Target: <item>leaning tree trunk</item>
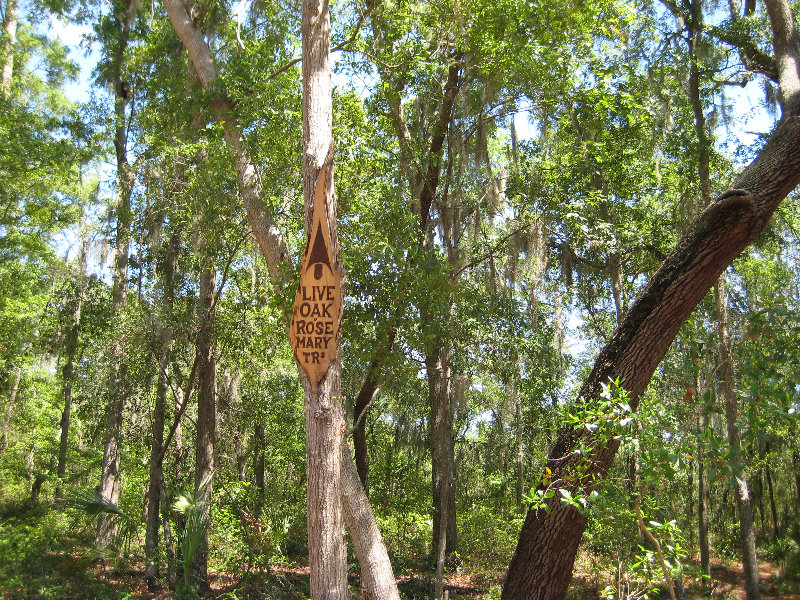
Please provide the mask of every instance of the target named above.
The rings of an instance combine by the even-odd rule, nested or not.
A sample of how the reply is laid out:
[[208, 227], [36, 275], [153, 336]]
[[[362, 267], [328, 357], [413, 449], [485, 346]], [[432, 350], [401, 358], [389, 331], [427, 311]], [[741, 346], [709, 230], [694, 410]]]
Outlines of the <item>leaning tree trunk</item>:
[[360, 480], [347, 444], [342, 444], [342, 491], [344, 515], [350, 532], [353, 545], [360, 566], [361, 584], [364, 591], [363, 598], [378, 600], [400, 600], [399, 592], [391, 568], [386, 569], [386, 565], [390, 565], [388, 554], [367, 497], [362, 488]]
[[735, 390], [733, 362], [727, 305], [726, 278], [723, 273], [716, 286], [715, 293], [720, 363], [719, 378], [725, 409], [726, 425], [729, 449], [734, 470], [733, 476], [739, 525], [740, 540], [745, 580], [745, 588], [747, 600], [760, 600], [759, 576], [757, 559], [753, 518], [752, 499], [742, 452], [740, 434], [737, 424], [739, 411], [738, 400]]
[[[759, 235], [780, 203], [800, 182], [800, 116], [788, 112], [760, 154], [735, 182], [733, 187], [697, 217], [639, 295], [610, 340], [602, 350], [580, 392], [582, 398], [599, 398], [603, 384], [618, 378], [630, 394], [631, 406], [635, 408], [655, 369], [667, 351], [680, 327], [735, 257]], [[507, 600], [563, 599], [568, 586], [577, 549], [587, 520], [573, 508], [560, 502], [560, 493], [548, 501], [548, 509], [529, 510], [504, 585], [503, 598]], [[591, 444], [588, 433], [562, 429], [549, 456], [548, 466], [552, 471], [552, 480], [567, 489], [588, 488], [607, 473], [618, 447], [616, 443], [596, 447], [589, 456], [579, 457], [573, 451], [580, 442]], [[578, 481], [572, 476], [577, 461], [582, 461], [585, 477]]]

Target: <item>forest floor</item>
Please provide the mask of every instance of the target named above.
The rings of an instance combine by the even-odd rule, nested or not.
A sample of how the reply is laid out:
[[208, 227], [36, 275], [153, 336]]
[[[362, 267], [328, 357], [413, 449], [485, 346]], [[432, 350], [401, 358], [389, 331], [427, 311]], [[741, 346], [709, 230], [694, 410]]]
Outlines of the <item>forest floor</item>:
[[[9, 502], [0, 508], [0, 600], [168, 600], [177, 596], [166, 587], [155, 591], [148, 590], [145, 580], [143, 562], [136, 554], [126, 557], [116, 556], [90, 547], [91, 530], [77, 520], [69, 519], [43, 505], [29, 506]], [[270, 567], [269, 571], [256, 572], [242, 569], [234, 573], [213, 573], [209, 598], [217, 600], [297, 600], [309, 597], [309, 569], [301, 564]], [[504, 569], [479, 573], [462, 572], [448, 574], [446, 584], [450, 600], [493, 600], [499, 598]], [[712, 568], [711, 597], [717, 599], [744, 600], [744, 574], [740, 563], [715, 561]], [[800, 576], [782, 577], [774, 564], [763, 561], [760, 571], [764, 600], [800, 600]], [[408, 600], [429, 599], [434, 596], [434, 580], [429, 572], [410, 569], [401, 571], [398, 581], [402, 596]], [[582, 568], [577, 572], [568, 596], [568, 600], [592, 600], [600, 598], [599, 590], [608, 583], [590, 569]], [[702, 597], [701, 583], [686, 575], [687, 597], [692, 600]], [[352, 572], [350, 581], [353, 598], [358, 598], [358, 576]], [[689, 563], [687, 572], [698, 572], [697, 564]], [[580, 565], [592, 564], [585, 556]]]
[[[80, 599], [125, 600], [166, 600], [175, 598], [175, 593], [166, 588], [155, 591], [147, 590], [142, 563], [88, 559], [86, 555], [50, 553], [43, 549], [37, 569], [24, 575], [10, 586], [0, 582], [0, 600], [76, 600]], [[269, 572], [251, 573], [245, 577], [219, 573], [212, 575], [210, 592], [206, 597], [218, 600], [236, 600], [247, 598], [266, 600], [297, 600], [308, 598], [309, 588], [308, 567], [274, 568]], [[499, 597], [501, 579], [466, 573], [455, 573], [447, 576], [446, 585], [451, 600], [490, 600]], [[733, 562], [715, 562], [712, 568], [711, 599], [744, 600], [744, 576], [741, 564]], [[763, 600], [800, 600], [800, 577], [781, 578], [773, 564], [760, 564]], [[434, 582], [429, 574], [407, 574], [398, 579], [402, 596], [409, 600], [433, 598]], [[592, 600], [601, 598], [595, 576], [578, 572], [568, 595], [569, 600]], [[702, 598], [700, 583], [687, 577], [687, 599]], [[352, 598], [358, 597], [358, 577], [350, 575]], [[667, 598], [665, 592], [657, 598]]]

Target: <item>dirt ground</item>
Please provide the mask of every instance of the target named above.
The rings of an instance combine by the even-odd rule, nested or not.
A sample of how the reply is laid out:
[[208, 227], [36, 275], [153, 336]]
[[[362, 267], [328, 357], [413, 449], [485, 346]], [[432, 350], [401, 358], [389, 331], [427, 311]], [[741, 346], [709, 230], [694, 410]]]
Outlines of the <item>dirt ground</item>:
[[[124, 567], [101, 562], [90, 566], [78, 561], [72, 563], [67, 556], [51, 565], [61, 573], [62, 580], [66, 585], [55, 593], [31, 589], [6, 590], [1, 596], [4, 600], [13, 598], [58, 600], [85, 599], [170, 600], [175, 598], [175, 593], [166, 588], [150, 592], [145, 583], [143, 565], [131, 562]], [[218, 574], [211, 576], [211, 589], [206, 597], [222, 600], [248, 598], [262, 600], [298, 600], [308, 598], [309, 590], [308, 566], [281, 567], [260, 573]], [[447, 576], [446, 587], [450, 600], [487, 600], [498, 597], [503, 573], [497, 573], [495, 577], [465, 573], [452, 573]], [[710, 585], [710, 599], [745, 600], [743, 568], [739, 562], [717, 562], [712, 564], [712, 581]], [[782, 578], [775, 565], [765, 562], [759, 565], [763, 600], [800, 600], [800, 577]], [[402, 596], [409, 600], [428, 600], [434, 596], [434, 582], [430, 575], [411, 572], [397, 578]], [[595, 600], [600, 598], [599, 583], [588, 574], [578, 572], [568, 595], [569, 600]], [[688, 576], [685, 579], [687, 598], [694, 600], [703, 597], [701, 583]], [[354, 598], [358, 596], [359, 580], [357, 574], [351, 574], [349, 581]], [[668, 598], [665, 592], [661, 597]]]

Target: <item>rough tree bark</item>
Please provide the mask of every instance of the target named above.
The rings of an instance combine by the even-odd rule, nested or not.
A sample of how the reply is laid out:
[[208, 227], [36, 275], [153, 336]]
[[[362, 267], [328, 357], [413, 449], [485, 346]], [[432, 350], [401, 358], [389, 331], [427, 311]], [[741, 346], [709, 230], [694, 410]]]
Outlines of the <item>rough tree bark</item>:
[[[703, 582], [704, 592], [708, 593], [708, 582], [711, 576], [710, 557], [709, 522], [708, 518], [709, 512], [709, 494], [707, 476], [705, 465], [703, 442], [698, 440], [697, 460], [698, 480], [698, 530], [702, 573], [706, 577]], [[701, 407], [702, 415], [698, 417], [699, 431], [705, 431], [708, 426], [708, 417]]]
[[454, 444], [452, 410], [450, 404], [450, 345], [438, 343], [432, 353], [425, 358], [428, 383], [428, 398], [430, 410], [430, 441], [432, 460], [433, 516], [433, 535], [432, 556], [436, 557], [440, 546], [442, 537], [446, 537], [445, 556], [456, 550], [456, 530], [454, 517], [455, 513], [455, 499], [453, 486], [454, 468]]

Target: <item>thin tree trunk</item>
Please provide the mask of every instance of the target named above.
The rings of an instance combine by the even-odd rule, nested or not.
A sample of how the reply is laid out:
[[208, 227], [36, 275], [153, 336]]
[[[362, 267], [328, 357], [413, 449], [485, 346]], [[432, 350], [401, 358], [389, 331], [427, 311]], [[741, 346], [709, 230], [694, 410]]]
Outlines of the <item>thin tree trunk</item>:
[[[795, 514], [796, 518], [800, 517], [800, 452], [793, 450], [792, 454], [792, 458], [795, 487], [795, 492], [796, 496], [795, 501]], [[791, 445], [795, 445], [793, 441]]]
[[216, 281], [216, 272], [213, 262], [213, 256], [207, 256], [201, 273], [198, 304], [198, 333], [197, 338], [198, 372], [198, 405], [195, 465], [195, 489], [197, 501], [203, 503], [200, 520], [203, 524], [203, 537], [192, 566], [192, 572], [199, 589], [204, 592], [209, 589], [208, 574], [208, 535], [213, 494], [214, 455], [216, 429], [216, 361], [214, 343], [214, 333]]
[[[448, 538], [447, 533], [447, 527], [442, 530], [440, 528], [440, 535], [438, 539], [438, 545], [436, 548], [436, 562], [435, 585], [435, 598], [438, 600], [443, 600], [444, 596], [444, 569], [447, 552], [446, 551]], [[441, 521], [447, 522], [448, 512], [449, 507], [447, 502], [443, 502], [441, 506], [442, 514]]]
[[[121, 29], [111, 56], [112, 83], [115, 99], [115, 146], [117, 169], [116, 229], [112, 297], [112, 306], [117, 332], [124, 333], [124, 309], [126, 302], [130, 229], [132, 220], [131, 211], [131, 197], [134, 174], [128, 162], [127, 151], [127, 120], [126, 109], [129, 99], [129, 91], [122, 77], [125, 54], [138, 4], [133, 0], [127, 0], [119, 17]], [[114, 338], [108, 359], [111, 369], [108, 394], [109, 398], [106, 419], [106, 437], [99, 490], [101, 497], [114, 504], [118, 504], [120, 491], [119, 475], [124, 398], [125, 365], [123, 340], [119, 335]], [[117, 521], [114, 514], [101, 513], [97, 520], [96, 541], [97, 546], [110, 546], [115, 543], [117, 535]]]
[[59, 450], [57, 468], [58, 481], [55, 494], [56, 501], [63, 498], [63, 481], [65, 476], [71, 413], [75, 358], [77, 350], [83, 300], [88, 246], [87, 240], [83, 240], [81, 245], [75, 292], [72, 320], [65, 339], [65, 347], [66, 357], [62, 372], [64, 407], [62, 412]]
[[3, 26], [5, 34], [4, 55], [4, 60], [2, 68], [2, 77], [0, 80], [0, 93], [7, 97], [10, 93], [13, 79], [14, 59], [14, 51], [17, 39], [18, 11], [17, 0], [7, 0]]
[[265, 426], [259, 419], [254, 426], [253, 441], [253, 471], [254, 483], [257, 494], [256, 505], [259, 512], [263, 504], [265, 493], [265, 460], [264, 456], [265, 442]]
[[516, 488], [516, 502], [519, 512], [524, 513], [525, 509], [525, 505], [523, 501], [524, 495], [524, 461], [525, 457], [524, 448], [524, 435], [522, 413], [522, 404], [517, 381], [516, 374], [513, 383], [513, 397], [515, 412], [516, 446], [516, 473], [517, 477]]
[[22, 368], [18, 365], [14, 367], [14, 382], [10, 391], [8, 403], [2, 429], [2, 435], [0, 438], [0, 456], [8, 446], [8, 433], [10, 428], [10, 424], [22, 376]]
[[176, 586], [177, 579], [176, 568], [176, 560], [173, 542], [172, 528], [170, 516], [170, 507], [167, 501], [166, 487], [162, 476], [160, 490], [160, 498], [161, 518], [163, 525], [163, 545], [165, 550], [166, 562], [166, 578], [169, 589], [174, 590]]
[[380, 383], [382, 366], [393, 346], [396, 333], [396, 329], [391, 329], [387, 335], [385, 348], [378, 352], [370, 365], [362, 387], [356, 399], [353, 411], [353, 433], [355, 461], [359, 477], [365, 492], [368, 496], [369, 487], [368, 483], [369, 461], [366, 437], [366, 413], [378, 390]]
[[738, 399], [734, 390], [734, 373], [727, 305], [726, 279], [723, 274], [719, 279], [715, 292], [720, 361], [719, 377], [725, 408], [726, 426], [733, 467], [737, 509], [740, 526], [740, 540], [745, 578], [745, 588], [747, 600], [760, 600], [759, 578], [752, 510], [752, 500], [747, 480], [747, 475], [742, 452], [739, 430], [737, 426], [738, 412]]
[[[699, 204], [701, 209], [711, 204], [712, 200], [710, 173], [710, 144], [700, 90], [701, 67], [699, 63], [698, 48], [704, 28], [701, 0], [692, 0], [689, 6], [692, 18], [688, 19], [687, 42], [690, 62], [689, 87], [689, 97], [693, 112], [695, 133], [698, 145], [697, 168], [700, 191]], [[702, 441], [698, 441], [698, 530], [702, 571], [705, 576], [702, 589], [707, 593], [711, 572], [710, 567], [709, 512], [709, 498], [707, 474], [705, 467]], [[708, 417], [704, 410], [699, 418], [702, 432], [708, 427]]]
[[228, 396], [230, 414], [232, 418], [233, 428], [233, 436], [236, 465], [237, 479], [242, 482], [246, 481], [246, 457], [244, 443], [242, 437], [242, 428], [238, 426], [243, 413], [241, 395], [241, 382], [242, 376], [240, 371], [235, 367], [229, 377]]
[[[394, 81], [391, 73], [381, 71], [381, 76], [387, 84], [386, 100], [389, 105], [399, 143], [401, 167], [408, 179], [411, 192], [418, 200], [420, 247], [426, 247], [429, 239], [428, 226], [434, 199], [437, 194], [441, 176], [443, 148], [453, 121], [453, 110], [460, 86], [463, 56], [457, 53], [448, 69], [448, 76], [445, 83], [436, 121], [433, 126], [429, 144], [424, 154], [416, 155], [408, 126], [405, 119], [401, 98], [403, 83]], [[454, 468], [452, 421], [450, 413], [449, 399], [442, 396], [449, 388], [449, 350], [437, 346], [441, 342], [433, 342], [434, 346], [426, 352], [426, 364], [428, 377], [430, 418], [430, 434], [432, 457], [433, 515], [433, 536], [431, 554], [435, 557], [439, 543], [442, 503], [448, 502], [447, 537], [447, 554], [455, 550], [457, 541], [455, 499], [453, 482]], [[430, 329], [429, 325], [440, 315], [422, 315], [423, 328]], [[373, 33], [385, 44], [379, 24], [373, 20]]]
[[767, 527], [766, 522], [767, 517], [764, 507], [764, 488], [761, 476], [761, 468], [753, 473], [753, 476], [749, 480], [752, 498], [751, 503], [753, 507], [753, 521], [756, 522], [756, 510], [758, 510], [758, 514], [760, 518], [760, 528], [762, 536], [766, 536]]
[[[175, 398], [173, 410], [174, 416], [174, 435], [172, 441], [174, 447], [175, 465], [175, 480], [178, 486], [182, 486], [184, 482], [185, 470], [185, 453], [183, 441], [181, 418], [181, 408], [184, 403], [184, 391], [179, 385], [175, 390]], [[171, 590], [175, 590], [179, 579], [182, 575], [179, 571], [179, 563], [181, 559], [181, 553], [180, 544], [176, 544], [173, 551], [173, 546], [168, 546], [169, 557], [167, 576], [168, 584]], [[183, 515], [175, 515], [174, 519], [175, 531], [174, 539], [179, 540], [185, 525]], [[169, 504], [163, 504], [165, 531], [165, 544], [167, 544], [167, 525], [171, 517]], [[162, 499], [166, 498], [166, 488]], [[164, 444], [169, 445], [169, 439]]]
[[[698, 529], [701, 563], [701, 569], [704, 576], [703, 583], [704, 594], [708, 594], [711, 573], [710, 562], [709, 517], [709, 497], [707, 477], [707, 472], [705, 466], [703, 442], [698, 440], [697, 460], [698, 478]], [[704, 432], [708, 427], [708, 415], [701, 409], [702, 413], [699, 417], [700, 433]]]
[[769, 457], [770, 443], [766, 441], [765, 450], [765, 454], [767, 458], [764, 463], [764, 467], [769, 497], [772, 520], [772, 535], [773, 541], [779, 537], [779, 525], [774, 494], [771, 472]]
[[[161, 507], [165, 490], [162, 456], [163, 452], [166, 405], [169, 389], [168, 370], [173, 358], [173, 339], [172, 322], [174, 299], [174, 278], [177, 267], [177, 260], [179, 248], [179, 234], [173, 231], [167, 246], [166, 256], [161, 272], [163, 291], [163, 299], [166, 322], [159, 323], [160, 331], [159, 341], [161, 353], [158, 359], [159, 370], [152, 426], [152, 440], [149, 465], [149, 476], [147, 496], [147, 519], [145, 535], [146, 577], [149, 590], [155, 589], [160, 575], [159, 556], [159, 529], [161, 521]], [[167, 519], [164, 523], [166, 544], [167, 531], [169, 524]]]

